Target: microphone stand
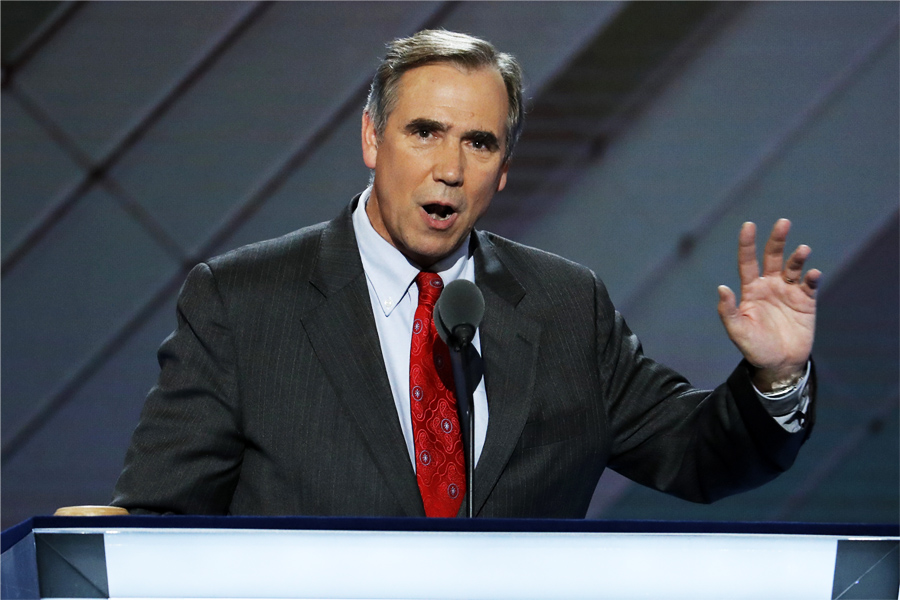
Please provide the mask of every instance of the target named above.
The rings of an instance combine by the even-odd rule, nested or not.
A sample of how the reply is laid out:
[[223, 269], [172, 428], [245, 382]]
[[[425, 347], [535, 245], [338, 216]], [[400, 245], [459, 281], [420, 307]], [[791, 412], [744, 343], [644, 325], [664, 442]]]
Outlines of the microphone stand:
[[[476, 349], [471, 345], [470, 341], [474, 336], [474, 327], [470, 335], [453, 335], [455, 343], [451, 345], [451, 357], [457, 394], [457, 405], [464, 442], [464, 448], [466, 459], [466, 490], [467, 518], [473, 518], [474, 504], [473, 497], [475, 461], [475, 427], [473, 394], [483, 375], [483, 365], [481, 357]], [[456, 328], [472, 327], [464, 325]]]

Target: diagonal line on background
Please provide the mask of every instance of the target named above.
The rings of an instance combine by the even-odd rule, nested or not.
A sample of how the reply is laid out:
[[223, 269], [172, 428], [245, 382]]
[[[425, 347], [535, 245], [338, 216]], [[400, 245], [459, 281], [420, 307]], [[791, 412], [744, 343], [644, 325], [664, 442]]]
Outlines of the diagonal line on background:
[[167, 303], [170, 298], [179, 288], [182, 279], [186, 271], [182, 269], [155, 292], [149, 301], [141, 307], [96, 351], [76, 369], [75, 373], [64, 381], [59, 387], [37, 404], [35, 412], [12, 434], [4, 436], [3, 445], [0, 451], [0, 464], [6, 465], [40, 428], [67, 402], [120, 350], [136, 331], [152, 317], [155, 311]]
[[[709, 40], [744, 8], [743, 3], [723, 2], [667, 4], [666, 17], [648, 17], [654, 10], [641, 3], [629, 2], [601, 30], [541, 91], [542, 95], [529, 112], [527, 126], [513, 160], [518, 163], [519, 173], [492, 202], [492, 208], [479, 222], [480, 227], [516, 239], [551, 212], [566, 190], [580, 177], [579, 171], [603, 152], [622, 131], [629, 127], [659, 91], [675, 79]], [[652, 43], [646, 41], [648, 52], [636, 52], [637, 59], [616, 66], [606, 57], [623, 37], [655, 39]], [[565, 139], [565, 149], [544, 146], [551, 139]], [[627, 76], [610, 77], [604, 71], [626, 71]]]
[[11, 95], [34, 121], [39, 124], [54, 142], [63, 149], [75, 163], [87, 173], [71, 191], [72, 203], [54, 203], [38, 218], [37, 223], [27, 234], [37, 243], [73, 208], [77, 199], [82, 197], [95, 185], [99, 185], [109, 193], [127, 213], [146, 229], [151, 236], [172, 258], [179, 262], [183, 260], [186, 252], [180, 245], [150, 213], [133, 198], [126, 191], [113, 177], [98, 170], [92, 163], [92, 159], [63, 128], [51, 118], [48, 112], [20, 82], [14, 82], [5, 92]]
[[[70, 211], [81, 197], [99, 181], [105, 178], [109, 171], [168, 111], [259, 18], [273, 4], [270, 2], [257, 2], [240, 12], [230, 25], [210, 45], [179, 79], [154, 102], [118, 140], [100, 161], [89, 166], [81, 179], [58, 197], [41, 215], [33, 226], [21, 237], [0, 264], [0, 276], [5, 276], [31, 250], [58, 221]], [[62, 146], [65, 151], [72, 153], [71, 146]], [[80, 164], [79, 155], [75, 154], [73, 158]]]
[[850, 585], [834, 598], [837, 600], [843, 598], [846, 593], [861, 582], [861, 580], [865, 577], [890, 555], [898, 551], [898, 547], [896, 545], [890, 550], [861, 575]]
[[[34, 411], [15, 432], [4, 437], [0, 458], [0, 464], [6, 465], [48, 421], [63, 406], [96, 374], [180, 287], [188, 271], [197, 263], [205, 259], [223, 243], [279, 189], [294, 170], [302, 166], [315, 150], [337, 130], [336, 123], [361, 109], [367, 95], [371, 74], [367, 73], [365, 79], [355, 87], [353, 92], [319, 123], [309, 135], [303, 137], [293, 148], [253, 189], [224, 220], [222, 225], [214, 231], [192, 256], [184, 260], [173, 275], [113, 334], [59, 386], [37, 403]], [[416, 30], [437, 27], [459, 5], [458, 1], [443, 2]]]
[[[713, 229], [715, 225], [734, 207], [746, 198], [746, 192], [752, 188], [787, 151], [800, 136], [863, 71], [897, 36], [899, 22], [895, 21], [885, 28], [840, 71], [821, 88], [818, 94], [797, 113], [792, 121], [765, 146], [757, 157], [732, 182], [719, 202], [700, 215], [681, 237], [677, 245], [652, 266], [647, 269], [646, 275], [625, 294], [620, 311], [625, 312], [639, 300], [648, 296], [653, 288], [682, 261], [690, 255], [690, 250]], [[829, 283], [826, 278], [820, 291]]]
[[[297, 141], [281, 160], [275, 162], [275, 166], [269, 170], [243, 199], [226, 215], [221, 224], [198, 248], [189, 260], [191, 264], [204, 260], [214, 253], [253, 215], [259, 210], [264, 203], [276, 193], [295, 171], [301, 167], [331, 136], [338, 128], [339, 124], [361, 110], [367, 98], [372, 75], [368, 72], [362, 76], [349, 95], [330, 112], [323, 117], [310, 133]], [[434, 28], [444, 21], [458, 5], [458, 1], [449, 1], [439, 6], [415, 31]]]
[[889, 396], [877, 404], [860, 424], [843, 437], [843, 441], [831, 450], [826, 457], [816, 463], [815, 467], [783, 502], [772, 512], [769, 520], [778, 521], [786, 520], [794, 511], [804, 503], [807, 499], [844, 461], [851, 454], [865, 441], [872, 435], [874, 425], [887, 419], [898, 406], [898, 396], [894, 394]]
[[3, 65], [2, 82], [2, 87], [4, 91], [13, 80], [16, 72], [26, 65], [29, 60], [38, 53], [49, 40], [68, 23], [71, 18], [84, 6], [85, 2], [78, 1], [76, 2], [65, 2], [59, 7], [16, 49], [8, 63]]

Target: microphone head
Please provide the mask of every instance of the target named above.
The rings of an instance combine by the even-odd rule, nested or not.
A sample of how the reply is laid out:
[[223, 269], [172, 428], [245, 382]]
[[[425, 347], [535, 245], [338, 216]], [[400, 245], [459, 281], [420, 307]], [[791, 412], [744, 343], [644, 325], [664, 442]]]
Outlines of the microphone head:
[[434, 308], [434, 321], [440, 337], [453, 349], [458, 351], [465, 345], [471, 342], [477, 329], [483, 318], [485, 305], [483, 295], [476, 285], [468, 280], [458, 279], [445, 286]]

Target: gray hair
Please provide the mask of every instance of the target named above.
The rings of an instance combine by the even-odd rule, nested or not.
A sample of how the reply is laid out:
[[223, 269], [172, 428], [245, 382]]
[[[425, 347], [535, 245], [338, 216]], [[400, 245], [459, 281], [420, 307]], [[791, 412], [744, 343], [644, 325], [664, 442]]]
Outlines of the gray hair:
[[365, 110], [373, 121], [376, 134], [379, 138], [383, 135], [387, 121], [397, 102], [397, 87], [403, 73], [417, 67], [438, 62], [449, 62], [468, 69], [491, 67], [498, 70], [506, 87], [508, 102], [505, 161], [509, 159], [521, 133], [524, 114], [522, 84], [522, 71], [515, 58], [507, 53], [498, 52], [489, 42], [473, 36], [444, 30], [423, 30], [407, 38], [396, 39], [387, 45], [388, 52], [377, 70], [372, 82]]

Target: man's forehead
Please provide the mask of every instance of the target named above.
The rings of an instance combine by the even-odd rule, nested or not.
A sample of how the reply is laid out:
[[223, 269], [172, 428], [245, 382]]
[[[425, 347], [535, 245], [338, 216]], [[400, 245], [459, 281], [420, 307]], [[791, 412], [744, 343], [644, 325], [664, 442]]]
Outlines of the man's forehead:
[[[493, 66], [470, 67], [449, 61], [439, 61], [417, 66], [403, 73], [399, 79], [392, 113], [402, 104], [404, 108], [403, 120], [430, 120], [443, 121], [435, 115], [428, 112], [442, 108], [474, 108], [478, 116], [485, 117], [490, 113], [490, 100], [493, 96], [497, 99], [496, 108], [501, 122], [499, 126], [505, 129], [508, 103], [505, 84], [499, 71]], [[440, 102], [435, 102], [441, 84], [452, 87], [452, 80], [457, 81], [462, 93], [457, 98], [450, 94], [443, 95]], [[426, 81], [429, 77], [440, 78], [440, 70], [452, 69], [461, 75], [461, 78], [444, 79], [436, 85], [431, 81]], [[490, 84], [485, 85], [486, 76], [495, 78], [498, 85], [494, 90], [490, 90]], [[464, 91], [472, 92], [473, 87], [477, 92], [477, 101], [473, 101], [473, 97]], [[415, 89], [410, 88], [415, 81]]]

